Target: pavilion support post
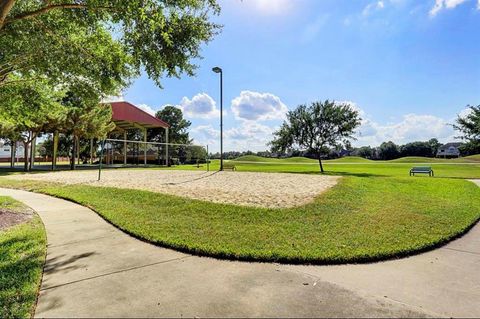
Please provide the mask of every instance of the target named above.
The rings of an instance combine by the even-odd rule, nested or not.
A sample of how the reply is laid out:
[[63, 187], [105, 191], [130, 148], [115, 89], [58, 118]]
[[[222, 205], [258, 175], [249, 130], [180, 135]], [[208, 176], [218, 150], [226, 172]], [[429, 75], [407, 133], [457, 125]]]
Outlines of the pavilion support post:
[[93, 160], [94, 154], [93, 156], [94, 151], [93, 146], [93, 138], [91, 138], [90, 141], [90, 164], [93, 165]]
[[57, 166], [58, 145], [59, 141], [59, 134], [57, 130], [54, 134], [53, 139], [53, 147], [52, 166], [52, 170], [55, 170]]
[[127, 131], [125, 130], [123, 135], [124, 143], [123, 156], [124, 154], [124, 165], [127, 165], [127, 140], [126, 142], [127, 138]]
[[31, 147], [30, 160], [30, 170], [32, 170], [35, 164], [35, 160], [36, 144], [36, 136], [32, 141], [30, 147]]
[[15, 164], [16, 146], [16, 142], [13, 142], [12, 140], [11, 145], [11, 152], [10, 167], [13, 168], [14, 168]]
[[165, 151], [166, 165], [167, 167], [171, 166], [169, 164], [169, 144], [168, 146], [169, 140], [169, 129], [167, 126], [165, 129]]
[[76, 141], [77, 147], [76, 146], [77, 165], [80, 165], [80, 141], [78, 136], [77, 136]]
[[147, 128], [144, 128], [144, 133], [143, 131], [144, 139], [144, 164], [146, 167], [147, 163], [147, 143], [146, 145], [147, 139]]

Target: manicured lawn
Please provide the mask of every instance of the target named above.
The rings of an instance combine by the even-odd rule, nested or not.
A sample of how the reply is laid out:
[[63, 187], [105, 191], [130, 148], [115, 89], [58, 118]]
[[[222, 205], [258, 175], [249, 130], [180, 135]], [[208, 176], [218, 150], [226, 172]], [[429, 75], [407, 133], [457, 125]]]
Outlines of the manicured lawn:
[[368, 261], [403, 255], [426, 249], [447, 241], [469, 228], [480, 216], [480, 188], [470, 182], [459, 179], [425, 178], [369, 177], [345, 176], [339, 185], [317, 198], [314, 203], [294, 209], [261, 209], [209, 203], [143, 191], [75, 185], [71, 186], [60, 186], [31, 183], [29, 187], [41, 192], [69, 199], [92, 208], [105, 218], [125, 231], [152, 242], [186, 251], [205, 255], [250, 260], [319, 263], [334, 263]]
[[[42, 275], [46, 251], [46, 235], [42, 222], [38, 216], [34, 215], [31, 219], [23, 223], [5, 229], [0, 231], [0, 318], [28, 318], [32, 316]], [[0, 208], [19, 213], [25, 210], [24, 206], [10, 198], [6, 197], [0, 197]]]
[[[457, 159], [440, 159], [420, 157], [406, 157], [389, 161], [374, 161], [358, 157], [346, 157], [338, 159], [323, 161], [325, 174], [332, 175], [341, 175], [395, 177], [404, 177], [409, 176], [409, 171], [413, 166], [424, 165], [432, 166], [436, 177], [449, 178], [480, 178], [480, 159], [479, 155], [466, 157]], [[266, 158], [250, 155], [252, 156], [243, 156], [234, 160], [227, 161], [235, 164], [237, 171], [262, 172], [273, 172], [319, 174], [319, 168], [318, 161], [302, 157], [297, 157], [282, 159]], [[161, 167], [152, 169], [197, 170], [205, 171], [207, 168], [207, 164], [201, 164], [199, 168], [195, 165], [181, 165], [168, 168]], [[214, 171], [219, 169], [219, 160], [212, 160], [210, 165], [210, 170]]]

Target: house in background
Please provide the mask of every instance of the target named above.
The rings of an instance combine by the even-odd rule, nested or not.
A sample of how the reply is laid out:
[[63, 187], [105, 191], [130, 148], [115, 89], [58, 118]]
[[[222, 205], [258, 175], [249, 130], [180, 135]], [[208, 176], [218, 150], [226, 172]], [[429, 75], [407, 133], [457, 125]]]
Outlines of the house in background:
[[436, 156], [437, 157], [449, 158], [460, 157], [460, 153], [459, 148], [462, 144], [457, 142], [455, 143], [448, 143], [441, 146], [438, 150]]
[[[4, 143], [4, 141], [0, 141], [0, 162], [10, 162], [11, 157], [12, 153], [12, 149], [11, 145], [7, 144]], [[15, 158], [18, 159], [23, 159], [24, 153], [23, 144], [17, 142]]]

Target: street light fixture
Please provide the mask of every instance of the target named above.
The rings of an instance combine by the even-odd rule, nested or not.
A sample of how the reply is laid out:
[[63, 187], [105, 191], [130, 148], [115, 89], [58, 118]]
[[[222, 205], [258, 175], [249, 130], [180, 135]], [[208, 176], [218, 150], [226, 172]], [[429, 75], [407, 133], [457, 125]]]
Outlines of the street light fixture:
[[219, 67], [215, 67], [211, 69], [213, 70], [212, 71], [218, 74], [220, 74], [220, 171], [223, 171], [223, 70]]

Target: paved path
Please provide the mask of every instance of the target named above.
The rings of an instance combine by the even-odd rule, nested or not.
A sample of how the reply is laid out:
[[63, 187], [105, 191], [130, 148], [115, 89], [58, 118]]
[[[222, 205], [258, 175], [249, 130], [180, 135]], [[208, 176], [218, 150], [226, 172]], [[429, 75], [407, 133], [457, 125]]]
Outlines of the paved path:
[[48, 239], [47, 260], [36, 312], [36, 317], [146, 317], [157, 316], [178, 317], [182, 316], [215, 317], [365, 317], [480, 316], [480, 225], [474, 228], [462, 238], [434, 251], [405, 259], [365, 265], [323, 266], [301, 266], [221, 261], [209, 258], [201, 258], [154, 246], [132, 238], [109, 224], [88, 208], [48, 196], [16, 190], [0, 189], [0, 194], [11, 196], [25, 203], [38, 212], [46, 227]]

